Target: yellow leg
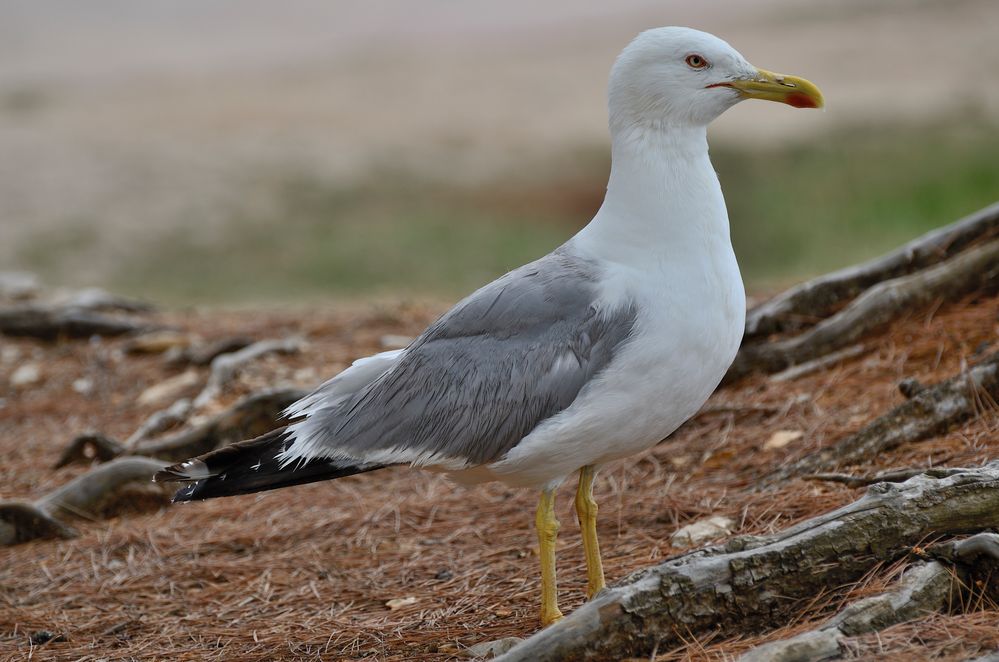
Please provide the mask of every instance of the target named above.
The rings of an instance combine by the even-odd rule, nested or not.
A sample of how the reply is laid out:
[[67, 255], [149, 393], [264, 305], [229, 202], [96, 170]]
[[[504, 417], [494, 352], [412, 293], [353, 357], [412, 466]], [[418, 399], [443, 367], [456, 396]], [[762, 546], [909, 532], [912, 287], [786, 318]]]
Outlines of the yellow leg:
[[540, 616], [542, 625], [546, 626], [561, 619], [563, 615], [557, 606], [557, 594], [555, 560], [555, 548], [559, 523], [555, 516], [554, 507], [554, 490], [542, 492], [536, 513], [536, 527], [538, 535], [540, 551], [541, 581], [541, 607]]
[[594, 471], [593, 466], [585, 466], [579, 470], [579, 480], [575, 500], [575, 507], [580, 523], [587, 568], [588, 582], [587, 598], [591, 598], [598, 592], [605, 587], [605, 583], [596, 529], [598, 507], [592, 495], [592, 485], [594, 477]]

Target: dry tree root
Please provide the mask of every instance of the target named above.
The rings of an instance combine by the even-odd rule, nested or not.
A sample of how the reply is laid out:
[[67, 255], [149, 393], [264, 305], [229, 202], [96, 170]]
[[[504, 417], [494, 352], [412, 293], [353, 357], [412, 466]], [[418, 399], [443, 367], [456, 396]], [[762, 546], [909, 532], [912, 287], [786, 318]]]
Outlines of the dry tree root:
[[[13, 336], [28, 336], [50, 341], [63, 337], [88, 337], [92, 335], [114, 336], [153, 329], [149, 323], [136, 320], [127, 315], [150, 313], [154, 308], [148, 303], [125, 297], [117, 296], [96, 288], [89, 288], [63, 295], [57, 295], [49, 301], [35, 301], [17, 304], [0, 309], [0, 333]], [[125, 313], [120, 315], [111, 313]]]
[[185, 398], [181, 398], [165, 409], [156, 412], [147, 418], [124, 443], [125, 448], [132, 448], [141, 442], [169, 429], [182, 424], [186, 422], [193, 408], [192, 400]]
[[57, 538], [68, 539], [77, 536], [75, 530], [39, 509], [34, 504], [16, 501], [0, 502], [0, 546], [7, 546], [21, 543], [36, 539], [50, 539]]
[[850, 638], [866, 633], [879, 631], [896, 624], [917, 619], [936, 612], [946, 612], [962, 605], [974, 605], [980, 587], [984, 587], [994, 603], [995, 581], [992, 577], [999, 561], [999, 535], [992, 533], [980, 533], [968, 538], [934, 545], [923, 553], [932, 560], [914, 564], [908, 568], [892, 590], [854, 602], [817, 628], [783, 640], [768, 643], [755, 648], [741, 656], [737, 662], [814, 662], [839, 657], [851, 648]]
[[95, 518], [120, 496], [126, 487], [138, 483], [148, 487], [154, 473], [166, 466], [166, 462], [146, 457], [132, 456], [117, 459], [97, 467], [31, 503], [11, 502], [0, 504], [0, 544], [7, 545], [14, 544], [37, 538], [64, 537], [73, 537], [75, 532], [57, 519], [64, 516]]
[[889, 470], [871, 475], [858, 476], [839, 473], [822, 473], [803, 476], [805, 480], [840, 483], [852, 488], [866, 487], [878, 483], [894, 483], [901, 482], [922, 474], [936, 478], [943, 478], [968, 470], [964, 468], [947, 468], [920, 468]]
[[217, 414], [207, 421], [190, 429], [178, 432], [161, 439], [140, 441], [132, 450], [137, 453], [173, 461], [179, 461], [195, 455], [199, 455], [226, 444], [258, 436], [275, 428], [282, 411], [294, 402], [305, 396], [309, 392], [299, 389], [288, 388], [262, 390], [248, 396], [226, 410]]
[[201, 408], [220, 395], [224, 386], [247, 364], [261, 357], [273, 353], [290, 354], [300, 352], [305, 342], [297, 336], [285, 339], [274, 339], [258, 341], [237, 351], [216, 356], [211, 362], [211, 370], [207, 383], [202, 391], [194, 400], [194, 408]]
[[954, 601], [958, 588], [955, 574], [943, 564], [934, 561], [914, 565], [907, 570], [894, 590], [854, 602], [818, 628], [790, 638], [765, 644], [751, 650], [739, 657], [737, 662], [810, 662], [840, 657], [848, 637], [881, 630], [891, 625], [916, 619], [927, 614], [944, 610]]
[[[96, 460], [104, 462], [128, 453], [176, 461], [204, 453], [226, 444], [258, 436], [275, 428], [283, 410], [309, 392], [304, 390], [288, 388], [262, 390], [247, 396], [228, 409], [215, 415], [203, 423], [156, 440], [143, 436], [133, 445], [123, 445], [101, 434], [90, 433], [76, 437], [63, 452], [55, 467], [60, 467], [75, 462]], [[139, 427], [133, 438], [158, 415], [166, 412], [159, 412]]]
[[606, 590], [561, 621], [528, 639], [501, 658], [508, 661], [619, 659], [681, 644], [685, 638], [711, 632], [725, 637], [749, 630], [766, 630], [793, 617], [802, 605], [824, 590], [857, 582], [877, 565], [902, 558], [927, 536], [976, 532], [999, 525], [999, 462], [939, 479], [919, 475], [901, 484], [882, 483], [871, 487], [863, 498], [836, 511], [810, 519], [771, 537], [741, 536], [724, 545], [688, 553], [631, 575], [618, 586]]
[[54, 340], [62, 337], [77, 338], [85, 338], [94, 335], [114, 336], [143, 331], [153, 328], [149, 324], [125, 317], [111, 315], [93, 310], [70, 306], [53, 306], [38, 304], [23, 304], [0, 310], [0, 333], [12, 336], [26, 336], [46, 340]]
[[936, 385], [918, 390], [910, 399], [886, 413], [856, 433], [841, 440], [832, 446], [812, 454], [770, 476], [770, 480], [781, 480], [796, 475], [817, 473], [858, 462], [903, 444], [922, 440], [944, 432], [956, 425], [988, 410], [999, 397], [999, 352], [991, 355], [972, 368]]
[[97, 432], [89, 432], [75, 437], [64, 450], [53, 467], [57, 469], [79, 462], [91, 462], [95, 460], [99, 462], [107, 462], [120, 455], [125, 451], [125, 447], [113, 439]]
[[956, 255], [973, 243], [999, 235], [999, 202], [943, 228], [938, 229], [919, 237], [890, 253], [863, 264], [852, 266], [817, 278], [799, 285], [763, 303], [748, 312], [746, 326], [746, 339], [752, 339], [778, 332], [797, 331], [826, 316], [839, 305], [853, 298], [868, 288], [882, 281], [910, 274]]
[[243, 349], [255, 342], [252, 338], [241, 336], [233, 336], [214, 341], [192, 345], [185, 347], [172, 347], [164, 353], [164, 362], [168, 365], [186, 365], [205, 366], [210, 364], [218, 356], [235, 352]]
[[934, 266], [911, 274], [880, 282], [867, 290], [842, 310], [799, 335], [770, 342], [744, 344], [724, 380], [730, 382], [756, 371], [776, 372], [820, 357], [856, 342], [860, 337], [916, 307], [925, 305], [937, 299], [952, 299], [973, 291], [999, 278], [999, 238], [968, 250]]

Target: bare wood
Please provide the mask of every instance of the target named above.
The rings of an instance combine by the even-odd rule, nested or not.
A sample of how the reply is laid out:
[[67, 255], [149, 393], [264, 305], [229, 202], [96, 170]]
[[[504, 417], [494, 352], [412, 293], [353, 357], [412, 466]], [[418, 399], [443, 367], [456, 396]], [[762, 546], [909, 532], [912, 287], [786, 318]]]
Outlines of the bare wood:
[[[38, 538], [69, 538], [77, 535], [72, 528], [60, 521], [61, 517], [94, 517], [119, 496], [126, 486], [138, 484], [148, 487], [154, 473], [166, 466], [166, 462], [146, 457], [133, 456], [120, 458], [94, 468], [31, 503], [19, 502], [0, 503], [0, 545], [11, 545]], [[168, 503], [168, 497], [164, 494], [164, 503]]]
[[752, 649], [740, 657], [737, 662], [815, 662], [841, 656], [844, 641], [849, 637], [881, 630], [892, 625], [916, 619], [927, 614], [944, 610], [952, 603], [959, 590], [959, 581], [949, 568], [937, 561], [917, 564], [907, 570], [893, 590], [863, 599], [849, 605], [835, 616], [817, 628], [787, 639], [771, 642]]
[[18, 544], [32, 540], [58, 538], [67, 539], [75, 537], [77, 533], [73, 528], [61, 522], [31, 503], [16, 501], [0, 502], [0, 546], [6, 546]]
[[511, 661], [618, 659], [681, 644], [683, 639], [709, 632], [724, 635], [769, 628], [792, 617], [802, 604], [827, 587], [842, 586], [859, 580], [878, 563], [895, 561], [930, 534], [951, 534], [981, 530], [999, 525], [999, 462], [940, 479], [920, 475], [900, 484], [883, 483], [871, 487], [863, 498], [833, 512], [808, 520], [772, 537], [737, 537], [727, 544], [691, 552], [631, 575], [616, 587], [608, 589], [558, 623], [533, 636], [500, 659]]
[[193, 405], [190, 399], [181, 398], [165, 409], [156, 412], [146, 419], [124, 443], [125, 448], [133, 448], [139, 443], [171, 428], [184, 423], [193, 409]]
[[235, 352], [243, 349], [255, 342], [252, 338], [241, 336], [232, 336], [209, 342], [183, 347], [172, 348], [165, 353], [164, 360], [168, 365], [184, 365], [188, 364], [200, 366], [208, 365], [218, 356]]
[[999, 352], [995, 352], [975, 366], [941, 383], [925, 388], [857, 432], [842, 439], [830, 447], [812, 454], [772, 475], [770, 480], [779, 480], [796, 475], [826, 472], [841, 466], [864, 461], [906, 443], [916, 442], [944, 432], [956, 425], [984, 413], [983, 402], [999, 399]]
[[889, 253], [865, 263], [848, 267], [803, 283], [753, 308], [747, 315], [746, 338], [753, 338], [777, 332], [799, 330], [817, 319], [824, 318], [837, 306], [859, 294], [876, 283], [912, 273], [954, 256], [974, 242], [999, 235], [999, 202], [952, 224], [925, 234]]
[[115, 494], [120, 489], [130, 483], [140, 482], [147, 485], [152, 479], [153, 474], [168, 464], [163, 461], [143, 456], [130, 456], [119, 458], [98, 466], [76, 478], [34, 502], [39, 509], [52, 515], [86, 516], [97, 514]]
[[258, 436], [275, 428], [283, 410], [309, 392], [304, 390], [289, 388], [285, 389], [270, 389], [259, 391], [244, 398], [228, 409], [214, 416], [207, 421], [192, 428], [175, 433], [161, 439], [140, 441], [132, 450], [137, 453], [173, 461], [178, 461], [195, 455], [199, 455], [226, 444]]
[[47, 340], [54, 340], [62, 337], [77, 338], [95, 335], [113, 336], [142, 331], [152, 328], [151, 324], [126, 317], [111, 315], [85, 308], [42, 305], [43, 304], [24, 304], [0, 309], [0, 333], [12, 336], [27, 336]]
[[793, 366], [772, 376], [771, 380], [777, 382], [791, 381], [824, 369], [844, 360], [858, 356], [867, 349], [863, 344], [857, 344], [804, 363]]
[[202, 391], [194, 400], [195, 409], [202, 407], [221, 394], [223, 388], [247, 364], [261, 357], [273, 353], [290, 354], [300, 352], [305, 342], [300, 338], [293, 337], [289, 338], [261, 340], [234, 352], [219, 355], [211, 361], [211, 371], [206, 385]]
[[954, 298], [975, 290], [999, 277], [999, 238], [971, 249], [937, 265], [912, 274], [884, 281], [872, 287], [841, 311], [799, 335], [766, 343], [744, 344], [724, 380], [729, 382], [755, 371], [776, 372], [823, 356], [855, 342], [867, 333], [915, 308], [926, 305], [939, 298]]
[[902, 469], [886, 471], [871, 475], [858, 476], [839, 473], [823, 473], [804, 476], [805, 480], [840, 483], [852, 488], [866, 487], [880, 482], [903, 482], [915, 476], [923, 474], [936, 478], [942, 478], [967, 470], [962, 468], [916, 468], [912, 469]]
[[125, 447], [114, 439], [97, 432], [88, 432], [74, 438], [61, 454], [53, 468], [59, 468], [79, 462], [90, 462], [95, 460], [101, 462], [107, 462], [124, 453]]

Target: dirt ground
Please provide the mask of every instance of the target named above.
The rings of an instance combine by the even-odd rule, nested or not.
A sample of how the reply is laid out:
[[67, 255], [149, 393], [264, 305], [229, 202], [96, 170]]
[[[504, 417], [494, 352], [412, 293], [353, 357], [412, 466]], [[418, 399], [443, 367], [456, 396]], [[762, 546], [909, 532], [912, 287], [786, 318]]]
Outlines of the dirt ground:
[[[0, 548], [0, 658], [50, 660], [244, 660], [308, 659], [449, 660], [468, 645], [509, 636], [526, 637], [537, 630], [537, 548], [532, 526], [536, 495], [492, 485], [469, 489], [454, 486], [441, 476], [401, 468], [267, 493], [171, 507], [150, 495], [130, 499], [98, 521], [75, 520], [80, 537]], [[605, 568], [610, 583], [678, 552], [668, 540], [679, 527], [708, 515], [727, 515], [737, 522], [735, 534], [767, 534], [860, 497], [861, 492], [840, 485], [793, 480], [770, 492], [754, 488], [761, 475], [850, 433], [902, 400], [896, 385], [907, 376], [929, 383], [948, 377], [994, 348], [999, 340], [999, 298], [973, 298], [916, 312], [867, 342], [865, 354], [790, 383], [755, 377], [718, 391], [697, 417], [660, 446], [602, 471], [596, 485]], [[122, 439], [158, 407], [135, 404], [142, 390], [176, 373], [158, 357], [123, 355], [123, 339], [43, 343], [3, 338], [0, 373], [0, 499], [33, 499], [76, 476], [86, 467], [51, 468], [63, 448], [77, 433], [93, 428]], [[265, 385], [312, 385], [359, 356], [379, 351], [385, 334], [414, 335], [443, 308], [433, 305], [384, 305], [379, 307], [234, 311], [194, 310], [160, 314], [160, 320], [209, 338], [238, 334], [261, 338], [303, 334], [310, 344], [300, 355], [265, 358], [251, 365], [225, 394], [221, 406]], [[855, 659], [957, 660], [999, 648], [999, 610], [987, 605], [970, 615], [936, 615], [856, 640]], [[993, 410], [944, 436], [903, 447], [851, 470], [860, 473], [885, 468], [978, 464], [999, 455], [999, 423]], [[847, 600], [884, 585], [898, 570], [884, 567], [858, 585], [840, 587], [801, 605], [800, 618], [772, 632], [748, 633], [738, 640], [692, 639], [681, 650], [659, 651], [659, 660], [723, 660], [765, 640], [787, 635], [831, 614]], [[586, 573], [568, 485], [560, 499], [559, 577], [563, 612], [582, 604]], [[40, 363], [42, 382], [24, 391], [6, 385], [15, 367], [28, 360]], [[767, 450], [764, 443], [777, 431], [799, 431], [803, 434], [783, 448]], [[87, 396], [77, 393], [72, 384], [87, 377], [95, 387]], [[57, 635], [42, 645], [31, 642], [42, 630]], [[388, 601], [406, 598], [410, 604], [391, 610]]]

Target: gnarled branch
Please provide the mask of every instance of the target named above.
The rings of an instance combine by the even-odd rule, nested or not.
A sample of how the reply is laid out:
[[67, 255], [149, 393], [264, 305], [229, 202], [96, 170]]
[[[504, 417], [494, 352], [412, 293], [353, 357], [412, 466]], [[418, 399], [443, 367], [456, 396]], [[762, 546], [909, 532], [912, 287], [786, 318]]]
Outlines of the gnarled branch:
[[928, 535], [973, 532], [999, 525], [999, 462], [941, 479], [919, 476], [900, 484], [883, 483], [871, 487], [863, 498], [833, 512], [805, 521], [775, 536], [737, 538], [724, 545], [688, 553], [632, 575], [618, 586], [607, 590], [563, 620], [517, 646], [501, 659], [542, 661], [603, 659], [646, 654], [657, 647], [679, 645], [682, 637], [710, 632], [733, 635], [751, 628], [768, 628], [793, 616], [800, 604], [828, 587], [845, 585], [859, 580], [878, 563], [895, 561]]
[[999, 202], [952, 224], [925, 234], [887, 254], [865, 263], [848, 267], [801, 284], [753, 308], [747, 315], [745, 338], [749, 339], [784, 331], [794, 331], [809, 325], [812, 321], [826, 317], [835, 307], [859, 294], [876, 283], [909, 274], [956, 255], [974, 242], [992, 237], [999, 233]]
[[971, 249], [937, 265], [915, 273], [884, 281], [870, 288], [844, 309], [799, 335], [771, 342], [744, 344], [725, 377], [727, 383], [755, 371], [774, 372], [817, 358], [853, 343], [869, 332], [913, 309], [943, 297], [952, 298], [968, 293], [999, 277], [999, 238]]
[[770, 479], [783, 479], [793, 475], [812, 474], [863, 461], [905, 443], [918, 441], [945, 432], [953, 426], [980, 414], [990, 406], [990, 402], [999, 399], [999, 352], [991, 355], [975, 366], [945, 381], [919, 391], [908, 400], [883, 415], [856, 433], [844, 438], [829, 448], [814, 453], [775, 473]]

